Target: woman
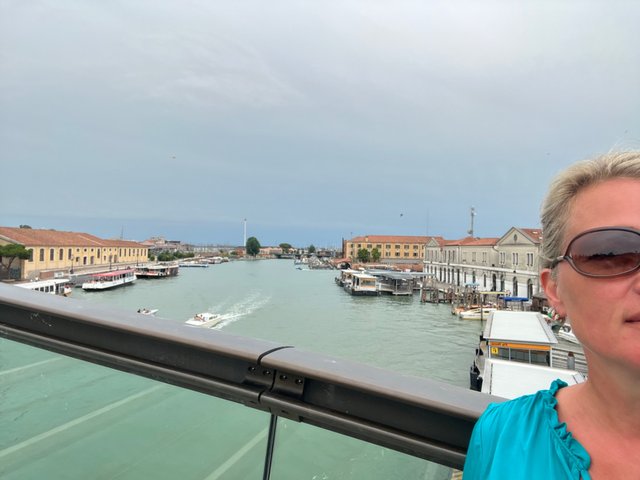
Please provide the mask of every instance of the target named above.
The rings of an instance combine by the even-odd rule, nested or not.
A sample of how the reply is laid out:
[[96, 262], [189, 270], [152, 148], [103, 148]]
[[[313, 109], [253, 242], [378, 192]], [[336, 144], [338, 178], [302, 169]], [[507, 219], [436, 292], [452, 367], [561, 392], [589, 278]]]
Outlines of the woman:
[[543, 246], [543, 267], [541, 281], [550, 304], [560, 316], [570, 319], [574, 333], [582, 343], [589, 370], [587, 382], [569, 387], [557, 379], [548, 390], [489, 407], [477, 423], [470, 442], [463, 479], [515, 478], [640, 479], [640, 312], [640, 152], [624, 152], [607, 155], [576, 164], [559, 175], [552, 184], [542, 208]]

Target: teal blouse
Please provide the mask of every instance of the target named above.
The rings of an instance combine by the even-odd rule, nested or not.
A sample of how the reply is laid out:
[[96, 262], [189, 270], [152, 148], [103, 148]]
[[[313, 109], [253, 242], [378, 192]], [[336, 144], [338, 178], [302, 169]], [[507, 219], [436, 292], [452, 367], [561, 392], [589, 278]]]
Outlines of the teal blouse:
[[499, 404], [490, 404], [475, 425], [468, 449], [463, 476], [464, 480], [485, 479], [524, 479], [526, 478], [591, 480], [588, 471], [591, 461], [588, 453], [566, 428], [566, 424], [559, 421], [556, 409], [557, 402], [555, 395], [559, 389], [568, 385], [563, 381], [555, 379], [549, 390], [544, 390]]

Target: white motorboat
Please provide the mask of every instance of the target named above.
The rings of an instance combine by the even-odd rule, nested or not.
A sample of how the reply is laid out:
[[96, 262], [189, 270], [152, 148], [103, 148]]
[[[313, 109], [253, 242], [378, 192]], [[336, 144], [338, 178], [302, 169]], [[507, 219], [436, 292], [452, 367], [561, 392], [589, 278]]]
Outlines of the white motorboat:
[[158, 309], [151, 309], [145, 308], [141, 308], [139, 309], [138, 309], [137, 313], [144, 315], [154, 315], [160, 310]]
[[461, 319], [470, 320], [487, 320], [492, 312], [496, 311], [496, 308], [486, 307], [481, 308], [475, 308], [459, 312], [458, 315]]
[[215, 325], [222, 321], [221, 315], [207, 312], [197, 314], [185, 322], [188, 325], [207, 328]]
[[577, 338], [573, 332], [571, 325], [565, 322], [559, 329], [556, 333], [556, 337], [562, 338], [568, 341], [576, 344], [580, 344], [580, 342]]

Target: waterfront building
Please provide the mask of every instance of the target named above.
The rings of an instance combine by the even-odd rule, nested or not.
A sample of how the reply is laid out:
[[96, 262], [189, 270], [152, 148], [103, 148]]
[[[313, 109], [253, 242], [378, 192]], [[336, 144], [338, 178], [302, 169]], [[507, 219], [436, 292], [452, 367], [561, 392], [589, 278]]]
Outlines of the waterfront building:
[[[124, 240], [111, 240], [103, 239], [87, 233], [25, 228], [0, 227], [0, 245], [13, 244], [21, 245], [31, 252], [30, 258], [25, 260], [16, 259], [11, 266], [11, 270], [8, 274], [9, 278], [20, 280], [44, 279], [65, 276], [79, 269], [84, 270], [89, 268], [104, 267], [108, 269], [124, 265], [131, 265], [147, 261], [148, 255], [148, 247], [140, 243]], [[3, 268], [0, 273], [7, 276], [7, 270]]]
[[484, 238], [468, 237], [456, 240], [449, 240], [439, 236], [391, 236], [373, 235], [359, 236], [344, 241], [344, 257], [353, 264], [358, 262], [358, 252], [362, 249], [369, 251], [370, 259], [375, 248], [380, 254], [379, 263], [390, 264], [401, 264], [418, 263], [424, 266], [424, 271], [433, 275], [438, 282], [457, 290], [468, 288], [506, 292], [512, 296], [530, 298], [540, 292], [539, 275], [542, 234], [541, 229], [512, 227], [500, 237], [488, 237]]
[[481, 290], [504, 291], [510, 295], [531, 298], [540, 291], [539, 275], [542, 234], [541, 229], [511, 227], [501, 238], [475, 238], [469, 237], [459, 240], [430, 241], [425, 247], [425, 271], [434, 274], [437, 280], [458, 290], [467, 287], [475, 287]]
[[389, 264], [400, 263], [422, 263], [425, 258], [425, 246], [431, 242], [435, 242], [439, 244], [444, 241], [441, 237], [419, 236], [396, 236], [374, 235], [368, 235], [366, 236], [358, 236], [344, 242], [344, 256], [353, 262], [357, 262], [358, 255], [358, 251], [362, 249], [368, 250], [371, 258], [374, 248], [380, 253], [380, 262]]

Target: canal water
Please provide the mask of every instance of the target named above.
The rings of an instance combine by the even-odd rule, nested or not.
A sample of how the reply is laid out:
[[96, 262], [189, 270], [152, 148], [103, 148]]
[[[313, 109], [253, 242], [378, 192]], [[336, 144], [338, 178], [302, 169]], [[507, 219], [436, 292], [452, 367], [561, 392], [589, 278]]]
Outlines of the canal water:
[[353, 297], [335, 284], [334, 279], [339, 272], [332, 270], [298, 270], [290, 259], [229, 262], [205, 268], [181, 268], [179, 276], [165, 279], [139, 280], [132, 286], [99, 293], [74, 289], [73, 296], [77, 300], [109, 305], [131, 311], [144, 307], [158, 309], [158, 321], [184, 322], [196, 313], [207, 311], [223, 315], [224, 321], [216, 328], [223, 332], [269, 340], [303, 349], [340, 357], [408, 374], [431, 378], [468, 388], [468, 370], [473, 358], [481, 327], [479, 321], [464, 321], [451, 314], [449, 305], [421, 304], [418, 293], [410, 297], [399, 296]]
[[[268, 413], [212, 397], [44, 351], [0, 338], [0, 478], [11, 480], [31, 478], [106, 479], [258, 480], [262, 478], [269, 418]], [[337, 271], [296, 269], [290, 260], [236, 261], [204, 268], [181, 268], [178, 277], [154, 280], [138, 280], [134, 285], [106, 292], [85, 292], [76, 288], [70, 301], [100, 304], [131, 312], [143, 307], [160, 309], [154, 321], [182, 323], [196, 313], [207, 311], [223, 315], [224, 321], [216, 328], [222, 333], [255, 337], [368, 364], [404, 373], [433, 379], [468, 388], [468, 372], [481, 328], [480, 321], [463, 321], [450, 314], [449, 305], [420, 304], [419, 297], [352, 297], [334, 283]], [[294, 421], [279, 418], [271, 478], [275, 480], [448, 479], [450, 469], [380, 447]]]

